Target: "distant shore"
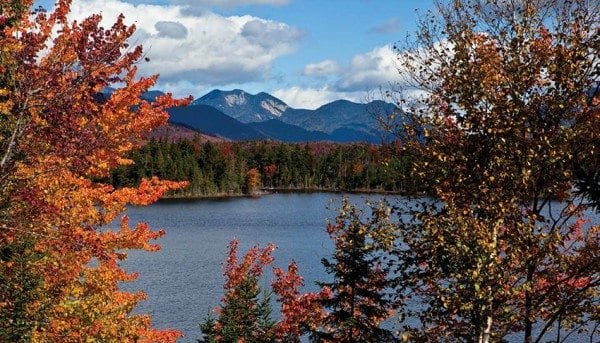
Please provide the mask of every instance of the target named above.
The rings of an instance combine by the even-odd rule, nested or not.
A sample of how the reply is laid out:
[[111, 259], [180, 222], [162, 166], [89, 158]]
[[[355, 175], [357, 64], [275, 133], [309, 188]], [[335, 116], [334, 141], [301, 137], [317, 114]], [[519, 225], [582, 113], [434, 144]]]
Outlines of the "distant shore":
[[348, 189], [326, 188], [320, 188], [317, 187], [313, 188], [264, 188], [263, 190], [270, 193], [315, 193], [317, 192], [334, 193], [365, 194], [373, 194], [396, 195], [406, 195], [406, 192], [395, 191], [391, 191], [375, 189]]
[[161, 197], [161, 200], [167, 201], [174, 200], [190, 201], [199, 200], [212, 200], [235, 198], [252, 198], [279, 193], [334, 193], [338, 194], [342, 193], [355, 194], [367, 194], [390, 195], [410, 195], [405, 192], [380, 190], [376, 189], [348, 189], [326, 188], [317, 188], [313, 187], [309, 188], [271, 188], [267, 187], [251, 194], [239, 193], [233, 193], [199, 194], [189, 195], [191, 194], [173, 194]]
[[249, 198], [258, 197], [271, 194], [270, 192], [265, 192], [261, 190], [261, 191], [250, 194], [242, 193], [226, 193], [204, 194], [172, 194], [161, 197], [160, 201], [161, 200], [167, 200], [165, 201], [174, 200], [187, 200], [191, 201], [196, 200], [226, 199], [231, 198]]

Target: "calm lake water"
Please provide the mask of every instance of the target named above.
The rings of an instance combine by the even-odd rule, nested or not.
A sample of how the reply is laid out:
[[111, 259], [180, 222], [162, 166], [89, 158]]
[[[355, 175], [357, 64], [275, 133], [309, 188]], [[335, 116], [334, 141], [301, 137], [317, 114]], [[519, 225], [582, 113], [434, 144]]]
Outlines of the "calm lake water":
[[[155, 327], [179, 329], [185, 335], [180, 342], [195, 342], [200, 336], [199, 324], [213, 308], [219, 304], [223, 286], [222, 263], [225, 258], [229, 241], [235, 237], [240, 243], [239, 253], [243, 254], [248, 248], [256, 244], [263, 246], [272, 241], [279, 247], [274, 253], [275, 265], [285, 268], [291, 259], [298, 262], [300, 274], [305, 278], [304, 291], [316, 291], [315, 281], [329, 280], [320, 261], [332, 253], [333, 247], [325, 230], [326, 220], [335, 218], [343, 195], [331, 193], [301, 193], [297, 194], [276, 194], [255, 198], [236, 198], [212, 200], [180, 201], [163, 201], [147, 207], [132, 207], [127, 210], [131, 222], [147, 221], [153, 229], [164, 228], [168, 233], [158, 241], [163, 249], [154, 253], [132, 251], [124, 264], [126, 270], [140, 273], [139, 279], [131, 284], [125, 284], [124, 288], [131, 290], [145, 290], [149, 299], [139, 305], [138, 312], [151, 314]], [[383, 196], [346, 194], [354, 204], [364, 205], [366, 199], [377, 200]], [[600, 215], [588, 212], [592, 225], [600, 224]], [[262, 285], [267, 288], [272, 275], [267, 274]], [[509, 338], [509, 342], [519, 342], [523, 339], [517, 335]], [[552, 212], [558, 211], [561, 206], [553, 206]], [[388, 197], [393, 202], [399, 197]]]
[[[163, 201], [147, 207], [131, 207], [127, 212], [131, 223], [144, 220], [154, 229], [164, 228], [168, 233], [158, 241], [162, 248], [157, 253], [132, 252], [124, 263], [126, 270], [140, 272], [137, 282], [123, 286], [128, 289], [142, 289], [148, 294], [148, 300], [140, 304], [138, 312], [151, 314], [156, 328], [174, 328], [182, 331], [185, 335], [181, 342], [194, 342], [201, 335], [198, 325], [211, 309], [218, 305], [222, 294], [222, 263], [225, 258], [229, 241], [236, 237], [240, 243], [240, 254], [255, 244], [265, 245], [271, 241], [279, 247], [274, 254], [276, 265], [284, 267], [293, 259], [298, 263], [300, 273], [305, 278], [306, 291], [317, 290], [313, 282], [328, 280], [320, 261], [332, 253], [333, 246], [325, 230], [326, 220], [335, 218], [343, 195], [331, 193], [276, 194], [255, 198], [237, 198], [213, 200], [183, 201]], [[353, 203], [361, 205], [367, 199], [381, 199], [381, 195], [347, 195]], [[264, 281], [266, 287], [270, 276]]]

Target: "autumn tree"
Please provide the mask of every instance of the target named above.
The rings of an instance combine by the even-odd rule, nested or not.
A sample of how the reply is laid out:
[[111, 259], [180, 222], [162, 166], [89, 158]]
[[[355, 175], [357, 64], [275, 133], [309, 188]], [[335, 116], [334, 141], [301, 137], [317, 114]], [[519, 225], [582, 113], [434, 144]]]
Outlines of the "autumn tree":
[[[143, 223], [130, 226], [126, 217], [122, 217], [117, 229], [99, 229], [113, 222], [124, 210], [127, 204], [145, 205], [154, 201], [167, 190], [182, 187], [183, 183], [163, 182], [155, 178], [142, 180], [138, 187], [116, 189], [102, 182], [113, 168], [130, 163], [125, 153], [142, 145], [149, 130], [167, 122], [166, 107], [185, 104], [166, 95], [150, 103], [139, 98], [155, 82], [157, 77], [137, 78], [135, 64], [142, 56], [141, 47], [130, 47], [127, 42], [136, 28], [125, 24], [122, 16], [108, 29], [102, 28], [100, 15], [94, 15], [79, 22], [67, 21], [71, 1], [59, 0], [52, 13], [41, 10], [31, 13], [32, 0], [2, 0], [0, 4], [0, 159], [0, 308], [0, 341], [80, 342], [84, 340], [129, 342], [140, 341], [173, 341], [179, 334], [171, 330], [152, 329], [149, 316], [131, 314], [136, 303], [144, 298], [144, 294], [121, 291], [118, 283], [135, 280], [136, 275], [127, 273], [118, 266], [128, 249], [157, 250], [149, 241], [162, 236], [162, 231], [152, 231]], [[97, 101], [99, 92], [111, 85], [120, 87], [105, 101]]]
[[[299, 343], [302, 335], [320, 325], [324, 312], [320, 302], [330, 294], [327, 288], [320, 292], [302, 294], [299, 289], [303, 284], [303, 279], [298, 273], [297, 263], [292, 262], [285, 271], [280, 268], [272, 268], [275, 277], [271, 284], [271, 289], [262, 291], [259, 284], [266, 267], [271, 267], [273, 262], [272, 252], [276, 249], [274, 245], [270, 244], [263, 248], [255, 245], [247, 251], [241, 260], [238, 259], [238, 241], [232, 240], [229, 246], [228, 256], [224, 268], [224, 293], [220, 306], [215, 309], [216, 317], [212, 315], [206, 318], [200, 326], [204, 337], [199, 342], [213, 343], [222, 342], [231, 342], [264, 343], [270, 342]], [[280, 305], [280, 319], [276, 321], [271, 316], [272, 309], [270, 299], [270, 294], [275, 295], [276, 300]]]
[[272, 289], [280, 306], [281, 318], [276, 324], [275, 329], [275, 337], [277, 342], [290, 343], [300, 343], [303, 335], [308, 333], [315, 332], [322, 323], [326, 314], [322, 304], [324, 300], [332, 298], [332, 293], [330, 287], [324, 287], [318, 292], [300, 293], [300, 287], [304, 286], [303, 278], [299, 275], [296, 263], [292, 261], [288, 266], [286, 272], [280, 268], [274, 268], [275, 279], [272, 283]]
[[242, 261], [238, 261], [238, 241], [232, 240], [229, 246], [229, 250], [224, 272], [225, 279], [224, 294], [220, 307], [216, 310], [217, 318], [209, 316], [201, 326], [204, 336], [203, 342], [272, 342], [274, 338], [273, 331], [274, 322], [271, 317], [270, 298], [266, 296], [260, 300], [261, 292], [259, 282], [265, 267], [271, 264], [273, 260], [272, 253], [275, 248], [272, 244], [262, 249], [257, 246], [252, 247], [244, 256]]
[[327, 226], [327, 231], [335, 244], [335, 250], [332, 259], [323, 259], [322, 263], [332, 278], [332, 282], [321, 282], [320, 286], [330, 288], [332, 296], [322, 300], [323, 307], [329, 309], [321, 323], [321, 327], [312, 333], [313, 340], [319, 342], [392, 342], [396, 339], [391, 331], [381, 327], [382, 322], [393, 315], [394, 304], [390, 295], [391, 285], [389, 278], [390, 265], [382, 252], [389, 250], [395, 239], [394, 233], [395, 229], [390, 219], [390, 208], [384, 204], [373, 205], [370, 218], [365, 219], [361, 211], [344, 199], [337, 218]]
[[256, 168], [252, 168], [246, 172], [245, 178], [245, 183], [246, 193], [249, 194], [254, 194], [259, 190], [260, 186], [260, 173]]
[[269, 182], [269, 186], [272, 187], [273, 187], [273, 178], [276, 173], [277, 173], [278, 169], [277, 165], [273, 164], [269, 164], [263, 168], [263, 172]]
[[[439, 200], [404, 207], [404, 221], [400, 226], [401, 241], [396, 250], [401, 262], [398, 269], [399, 299], [418, 303], [408, 314], [420, 322], [405, 329], [418, 341], [498, 341], [510, 334], [520, 335], [524, 342], [539, 342], [552, 336], [558, 342], [576, 331], [595, 329], [589, 323], [597, 319], [600, 279], [600, 227], [591, 225], [585, 218], [586, 200], [572, 191], [574, 181], [597, 175], [598, 148], [598, 88], [600, 45], [600, 3], [580, 0], [570, 1], [546, 0], [522, 1], [486, 0], [455, 0], [437, 3], [437, 15], [431, 14], [421, 21], [415, 44], [399, 52], [400, 62], [410, 84], [425, 92], [426, 97], [412, 106], [403, 101], [409, 117], [400, 136], [415, 155], [413, 171]], [[584, 169], [579, 175], [574, 165]]]

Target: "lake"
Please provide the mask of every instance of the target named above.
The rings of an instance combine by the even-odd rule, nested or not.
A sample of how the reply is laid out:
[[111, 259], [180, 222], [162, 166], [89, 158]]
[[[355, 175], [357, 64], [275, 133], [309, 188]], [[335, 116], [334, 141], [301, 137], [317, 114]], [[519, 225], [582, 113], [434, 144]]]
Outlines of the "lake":
[[[128, 290], [144, 290], [149, 298], [138, 306], [137, 312], [152, 314], [154, 326], [161, 328], [172, 328], [182, 331], [185, 335], [180, 342], [195, 342], [200, 336], [199, 324], [213, 308], [219, 304], [223, 286], [222, 264], [225, 259], [229, 241], [234, 238], [239, 239], [239, 254], [243, 254], [248, 248], [257, 243], [263, 246], [272, 241], [279, 247], [274, 253], [275, 265], [285, 268], [291, 259], [298, 262], [300, 274], [305, 278], [304, 291], [316, 291], [315, 281], [325, 281], [329, 279], [320, 262], [323, 257], [327, 257], [333, 252], [333, 246], [325, 230], [326, 220], [335, 218], [343, 196], [348, 196], [353, 204], [363, 205], [366, 199], [377, 200], [383, 197], [378, 195], [368, 195], [325, 193], [286, 193], [269, 195], [256, 198], [236, 198], [188, 201], [162, 201], [147, 207], [130, 207], [127, 212], [132, 223], [144, 220], [154, 229], [164, 228], [168, 234], [157, 241], [163, 249], [154, 253], [134, 251], [124, 263], [126, 270], [140, 273], [139, 279], [135, 283], [123, 285]], [[588, 211], [591, 226], [600, 224], [600, 215]], [[523, 341], [517, 335], [507, 338], [511, 342]], [[271, 277], [268, 273], [262, 285], [267, 288]], [[552, 212], [560, 211], [560, 206], [552, 206]], [[387, 197], [391, 202], [399, 197]]]
[[[138, 306], [139, 312], [151, 314], [156, 327], [179, 329], [185, 334], [181, 342], [194, 342], [201, 335], [198, 325], [211, 309], [218, 305], [222, 294], [222, 263], [226, 257], [227, 245], [231, 239], [236, 238], [240, 241], [239, 253], [243, 254], [248, 248], [257, 243], [263, 246], [272, 241], [279, 247], [274, 254], [276, 265], [284, 267], [293, 259], [298, 263], [300, 273], [305, 279], [305, 291], [318, 290], [313, 282], [328, 280], [320, 261], [332, 253], [333, 247], [325, 230], [326, 220], [335, 218], [343, 195], [332, 193], [289, 193], [268, 195], [257, 198], [237, 198], [189, 201], [162, 201], [147, 207], [130, 207], [127, 212], [131, 223], [144, 220], [148, 222], [153, 229], [164, 228], [168, 233], [158, 241], [162, 248], [156, 253], [132, 251], [124, 264], [126, 270], [140, 272], [139, 280], [130, 285], [124, 285], [128, 289], [143, 289], [147, 294], [149, 299]], [[352, 195], [347, 195], [354, 204], [363, 204], [366, 199], [382, 199], [377, 195]], [[267, 276], [264, 287], [269, 281]]]

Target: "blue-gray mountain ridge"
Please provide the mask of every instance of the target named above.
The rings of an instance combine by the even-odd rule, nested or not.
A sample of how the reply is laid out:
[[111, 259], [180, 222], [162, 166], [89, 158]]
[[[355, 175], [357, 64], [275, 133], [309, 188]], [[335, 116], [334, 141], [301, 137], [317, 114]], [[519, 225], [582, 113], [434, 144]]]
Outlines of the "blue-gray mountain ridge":
[[[345, 100], [338, 100], [322, 106], [314, 110], [292, 108], [278, 98], [266, 93], [250, 94], [242, 90], [237, 89], [230, 91], [214, 90], [194, 101], [187, 107], [169, 109], [171, 122], [184, 125], [197, 130], [235, 140], [270, 139], [288, 142], [322, 141], [349, 142], [363, 141], [377, 143], [387, 136], [379, 127], [376, 117], [389, 114], [397, 109], [394, 105], [379, 100], [364, 104], [355, 103]], [[153, 91], [144, 98], [150, 99], [161, 93]]]

